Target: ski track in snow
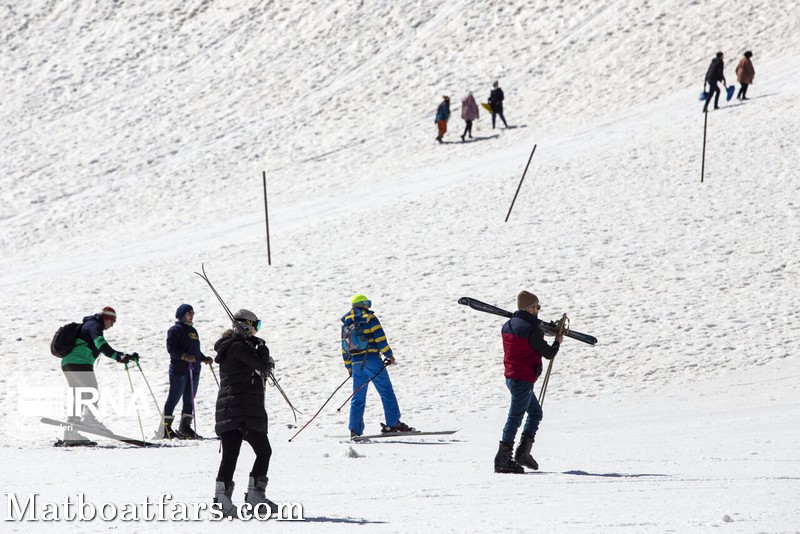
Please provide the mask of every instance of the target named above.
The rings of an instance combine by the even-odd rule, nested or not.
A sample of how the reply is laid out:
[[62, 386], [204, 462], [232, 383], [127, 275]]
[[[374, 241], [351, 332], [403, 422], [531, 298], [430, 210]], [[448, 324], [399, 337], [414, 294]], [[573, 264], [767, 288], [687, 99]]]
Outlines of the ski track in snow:
[[[111, 303], [121, 318], [107, 336], [113, 348], [142, 353], [142, 366], [160, 404], [168, 388], [165, 336], [178, 303], [192, 302], [205, 353], [226, 325], [222, 309], [195, 272], [202, 264], [230, 307], [254, 309], [262, 318], [282, 386], [309, 418], [345, 376], [338, 349], [339, 319], [356, 291], [370, 296], [399, 361], [390, 371], [406, 422], [421, 429], [462, 428], [452, 439], [353, 445], [342, 441], [348, 419], [331, 404], [294, 443], [291, 413], [274, 390], [267, 391], [273, 449], [269, 490], [305, 504], [309, 523], [281, 523], [281, 530], [408, 532], [529, 532], [532, 525], [551, 532], [795, 532], [800, 524], [797, 382], [800, 221], [797, 139], [800, 135], [798, 19], [771, 2], [561, 4], [538, 0], [505, 2], [294, 3], [19, 2], [1, 7], [0, 66], [5, 74], [0, 107], [0, 287], [3, 293], [1, 347], [8, 362], [0, 380], [0, 445], [8, 461], [3, 491], [40, 492], [42, 500], [62, 501], [80, 489], [98, 501], [133, 502], [169, 490], [179, 502], [210, 502], [218, 458], [217, 443], [179, 444], [148, 451], [112, 448], [79, 451], [51, 449], [56, 430], [38, 422], [29, 401], [33, 391], [59, 391], [64, 381], [55, 358], [48, 356], [50, 337], [57, 327]], [[511, 310], [521, 287], [538, 293], [546, 320], [568, 311], [572, 327], [600, 339], [596, 348], [568, 340], [555, 363], [535, 452], [543, 472], [513, 478], [490, 472], [509, 398], [502, 379], [501, 319], [457, 305], [467, 295]], [[757, 77], [745, 104], [733, 100], [709, 115], [704, 184], [699, 184], [703, 127], [700, 81], [715, 50], [725, 50], [727, 81], [745, 49], [753, 49]], [[493, 130], [485, 112], [475, 124], [472, 143], [461, 143], [460, 99], [470, 90], [483, 102], [495, 78], [506, 91], [506, 117], [515, 128]], [[215, 384], [206, 369], [197, 395], [199, 433], [213, 434]], [[101, 386], [124, 396], [130, 387], [122, 367], [104, 358], [96, 370]], [[131, 372], [148, 439], [159, 419], [142, 376]], [[433, 115], [443, 93], [453, 100], [446, 145], [436, 145]], [[266, 266], [261, 171], [268, 175], [272, 266]], [[110, 426], [123, 434], [141, 438], [136, 414], [128, 411]], [[538, 147], [508, 223], [502, 223], [534, 142]], [[367, 430], [377, 430], [382, 414], [378, 397], [368, 394]], [[68, 524], [8, 523], [11, 532], [70, 529]], [[138, 531], [146, 525], [95, 522], [80, 529]], [[169, 529], [217, 532], [217, 525], [172, 522]], [[238, 472], [253, 460], [244, 446]]]

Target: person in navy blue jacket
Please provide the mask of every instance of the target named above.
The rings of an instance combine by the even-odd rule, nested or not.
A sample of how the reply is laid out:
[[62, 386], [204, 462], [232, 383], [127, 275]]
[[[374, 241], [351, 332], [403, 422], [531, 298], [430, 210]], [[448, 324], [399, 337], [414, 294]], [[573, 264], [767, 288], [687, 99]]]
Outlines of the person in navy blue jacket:
[[[175, 437], [186, 439], [201, 439], [192, 428], [192, 424], [194, 416], [194, 400], [199, 384], [201, 363], [211, 364], [213, 359], [202, 354], [198, 333], [193, 325], [194, 311], [192, 306], [188, 304], [181, 304], [176, 311], [176, 323], [168, 330], [166, 344], [167, 350], [170, 356], [169, 378], [170, 386], [164, 408], [163, 431], [162, 436], [171, 439]], [[174, 409], [181, 398], [183, 399], [182, 412], [179, 429], [175, 431], [172, 427]]]
[[[494, 461], [495, 473], [524, 473], [523, 466], [534, 470], [538, 470], [538, 465], [531, 455], [531, 449], [543, 414], [541, 406], [533, 391], [533, 386], [542, 371], [542, 358], [551, 359], [556, 356], [564, 335], [558, 335], [552, 345], [548, 345], [544, 338], [538, 315], [541, 306], [537, 296], [526, 291], [521, 291], [517, 297], [518, 310], [502, 327], [506, 384], [511, 394], [511, 402], [499, 449]], [[527, 417], [519, 446], [511, 458], [517, 432], [526, 413]]]

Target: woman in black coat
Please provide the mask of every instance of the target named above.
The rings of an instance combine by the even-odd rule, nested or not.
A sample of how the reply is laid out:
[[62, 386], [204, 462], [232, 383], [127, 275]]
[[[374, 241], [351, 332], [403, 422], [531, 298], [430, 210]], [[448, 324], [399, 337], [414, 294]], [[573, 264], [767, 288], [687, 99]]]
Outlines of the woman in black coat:
[[235, 508], [231, 500], [234, 484], [233, 477], [242, 442], [248, 442], [257, 456], [250, 473], [245, 501], [252, 505], [267, 503], [271, 508], [275, 505], [265, 497], [265, 490], [268, 482], [267, 473], [272, 450], [267, 433], [268, 417], [264, 404], [265, 382], [274, 365], [264, 340], [255, 336], [262, 323], [252, 311], [242, 309], [233, 314], [236, 322], [233, 329], [225, 331], [214, 347], [217, 354], [215, 361], [219, 364], [220, 387], [216, 404], [216, 419], [215, 432], [221, 439], [222, 457], [217, 477], [214, 502], [221, 504], [223, 515], [235, 515]]

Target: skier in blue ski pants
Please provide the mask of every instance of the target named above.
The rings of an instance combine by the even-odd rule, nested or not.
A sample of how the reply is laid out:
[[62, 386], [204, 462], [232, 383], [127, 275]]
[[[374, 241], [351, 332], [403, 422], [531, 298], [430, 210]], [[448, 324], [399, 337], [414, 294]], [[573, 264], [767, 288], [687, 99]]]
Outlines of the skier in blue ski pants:
[[381, 398], [387, 427], [395, 427], [400, 421], [400, 410], [398, 404], [388, 372], [383, 369], [384, 365], [382, 360], [377, 355], [370, 355], [362, 362], [354, 360], [352, 366], [353, 386], [354, 390], [358, 390], [351, 402], [349, 425], [351, 431], [359, 435], [363, 434], [365, 426], [363, 418], [366, 404], [368, 385], [359, 390], [363, 384], [375, 377], [372, 381]]
[[[353, 389], [355, 393], [351, 401], [349, 425], [351, 438], [363, 435], [365, 427], [364, 414], [369, 380], [373, 383], [381, 398], [386, 422], [382, 427], [382, 432], [405, 432], [415, 430], [400, 420], [401, 414], [389, 375], [383, 363], [386, 359], [386, 366], [393, 364], [395, 360], [380, 322], [370, 308], [372, 302], [362, 294], [357, 294], [351, 298], [352, 309], [342, 317], [342, 352], [343, 362], [353, 379]], [[348, 327], [359, 326], [359, 329], [365, 345], [352, 353], [346, 347], [345, 338]]]

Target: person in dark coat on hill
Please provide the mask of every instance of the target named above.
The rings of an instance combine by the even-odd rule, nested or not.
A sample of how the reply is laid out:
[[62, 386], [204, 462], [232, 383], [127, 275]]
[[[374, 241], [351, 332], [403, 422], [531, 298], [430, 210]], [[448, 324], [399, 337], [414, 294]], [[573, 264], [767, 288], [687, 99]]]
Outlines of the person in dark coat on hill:
[[[522, 290], [517, 297], [517, 305], [518, 309], [502, 328], [506, 385], [511, 393], [511, 402], [506, 423], [503, 430], [499, 448], [494, 461], [494, 470], [498, 473], [524, 473], [523, 466], [534, 470], [538, 470], [538, 464], [531, 455], [531, 449], [543, 415], [541, 406], [533, 390], [534, 385], [542, 371], [542, 358], [551, 359], [556, 357], [564, 335], [558, 335], [552, 345], [548, 345], [544, 339], [538, 315], [541, 308], [537, 295]], [[527, 417], [519, 446], [511, 458], [516, 434], [526, 413]]]
[[737, 79], [740, 84], [740, 89], [737, 95], [738, 100], [745, 100], [747, 99], [746, 95], [749, 85], [753, 83], [755, 72], [751, 59], [753, 55], [751, 51], [746, 51], [739, 63], [736, 69]]
[[234, 314], [235, 323], [232, 328], [225, 331], [214, 347], [217, 354], [215, 360], [219, 365], [220, 387], [216, 404], [216, 419], [215, 432], [221, 439], [222, 457], [216, 480], [214, 503], [218, 503], [224, 516], [235, 515], [236, 509], [231, 500], [234, 485], [233, 478], [242, 442], [247, 440], [256, 455], [249, 477], [249, 482], [245, 500], [248, 504], [255, 505], [265, 503], [274, 509], [274, 504], [266, 498], [265, 492], [268, 481], [267, 474], [272, 451], [268, 436], [268, 416], [264, 405], [266, 380], [275, 365], [265, 341], [256, 335], [262, 323], [252, 311], [241, 309]]
[[488, 101], [489, 104], [492, 109], [492, 127], [495, 128], [496, 122], [496, 116], [499, 115], [505, 127], [508, 128], [508, 125], [504, 117], [503, 110], [504, 93], [503, 92], [499, 85], [499, 81], [495, 81], [493, 84], [493, 88], [490, 94]]
[[714, 95], [714, 110], [719, 109], [719, 103], [720, 89], [718, 85], [719, 80], [723, 82], [723, 87], [727, 87], [727, 83], [724, 74], [724, 69], [723, 52], [718, 52], [711, 62], [707, 71], [705, 81], [709, 88], [708, 93], [703, 110], [704, 113], [707, 112], [709, 103]]
[[[181, 304], [178, 308], [175, 315], [177, 321], [167, 332], [166, 346], [170, 357], [169, 378], [170, 387], [164, 408], [163, 428], [160, 436], [169, 439], [176, 437], [187, 439], [201, 439], [192, 428], [192, 424], [195, 413], [194, 401], [199, 385], [201, 367], [202, 363], [212, 364], [213, 359], [204, 355], [201, 350], [199, 336], [193, 325], [195, 313], [192, 306], [188, 304]], [[172, 427], [174, 409], [181, 397], [183, 400], [179, 430], [175, 432]]]
[[[83, 318], [83, 323], [72, 351], [61, 359], [61, 368], [70, 388], [90, 388], [99, 389], [94, 370], [95, 362], [101, 353], [107, 357], [123, 364], [138, 360], [140, 356], [136, 352], [129, 354], [114, 350], [104, 337], [104, 331], [113, 327], [117, 319], [117, 315], [113, 307], [106, 306], [98, 313]], [[67, 422], [93, 427], [99, 430], [109, 431], [97, 418], [88, 405], [84, 405], [82, 410], [78, 410], [76, 406], [72, 407], [72, 414], [67, 418]], [[82, 445], [90, 445], [94, 443], [76, 431], [72, 428], [65, 428], [63, 444], [67, 446]], [[96, 400], [91, 406], [96, 409]]]
[[450, 99], [447, 95], [443, 96], [443, 100], [438, 107], [435, 119], [438, 129], [438, 135], [436, 139], [439, 143], [443, 143], [443, 137], [447, 130], [447, 125], [450, 114]]

